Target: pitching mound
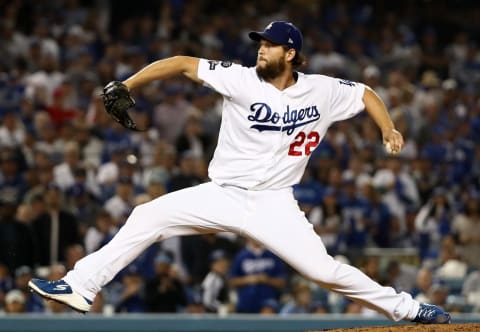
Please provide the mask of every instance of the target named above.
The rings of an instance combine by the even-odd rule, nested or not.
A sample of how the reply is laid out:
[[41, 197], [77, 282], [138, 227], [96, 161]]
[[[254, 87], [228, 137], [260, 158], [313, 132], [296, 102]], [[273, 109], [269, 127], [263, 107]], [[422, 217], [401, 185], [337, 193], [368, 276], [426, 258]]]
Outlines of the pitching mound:
[[[348, 329], [320, 330], [322, 331], [335, 332], [408, 332], [469, 332], [480, 331], [480, 323], [461, 323], [459, 324], [443, 324], [421, 325], [405, 325], [395, 326], [373, 327], [352, 328]], [[311, 332], [321, 332], [319, 331], [308, 331]]]

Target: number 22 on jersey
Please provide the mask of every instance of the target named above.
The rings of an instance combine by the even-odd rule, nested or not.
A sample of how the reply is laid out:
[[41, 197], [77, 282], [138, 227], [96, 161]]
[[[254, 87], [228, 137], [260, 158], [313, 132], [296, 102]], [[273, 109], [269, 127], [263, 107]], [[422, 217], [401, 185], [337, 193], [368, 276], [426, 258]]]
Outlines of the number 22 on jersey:
[[307, 134], [301, 130], [295, 137], [294, 142], [290, 146], [289, 150], [288, 155], [295, 156], [310, 155], [319, 143], [320, 141], [320, 136], [318, 132], [314, 131]]

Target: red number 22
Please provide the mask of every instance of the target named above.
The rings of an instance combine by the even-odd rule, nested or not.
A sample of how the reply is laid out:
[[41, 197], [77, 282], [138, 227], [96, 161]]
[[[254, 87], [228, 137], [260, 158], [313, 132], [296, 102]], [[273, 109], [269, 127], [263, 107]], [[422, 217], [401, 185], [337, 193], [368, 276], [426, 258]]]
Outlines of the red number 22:
[[318, 132], [314, 131], [310, 132], [308, 135], [302, 131], [297, 134], [293, 143], [290, 145], [288, 155], [295, 156], [310, 155], [311, 153], [320, 142], [320, 136]]

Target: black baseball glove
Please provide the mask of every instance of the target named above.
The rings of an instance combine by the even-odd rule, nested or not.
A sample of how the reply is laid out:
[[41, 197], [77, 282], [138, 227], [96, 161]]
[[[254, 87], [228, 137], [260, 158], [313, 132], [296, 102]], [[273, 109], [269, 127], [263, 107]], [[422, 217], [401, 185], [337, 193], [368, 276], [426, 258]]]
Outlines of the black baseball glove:
[[124, 127], [131, 130], [140, 131], [135, 122], [133, 121], [128, 113], [128, 109], [132, 108], [135, 104], [135, 100], [131, 96], [126, 85], [121, 82], [117, 81], [111, 81], [104, 87], [102, 96], [106, 112], [115, 120], [119, 123]]

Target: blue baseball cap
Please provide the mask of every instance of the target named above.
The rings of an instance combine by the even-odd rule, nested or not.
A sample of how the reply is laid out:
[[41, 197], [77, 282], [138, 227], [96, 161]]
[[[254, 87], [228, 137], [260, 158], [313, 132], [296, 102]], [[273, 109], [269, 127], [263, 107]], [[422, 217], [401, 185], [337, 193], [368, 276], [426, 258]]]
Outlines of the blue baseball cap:
[[249, 33], [249, 38], [257, 42], [263, 39], [267, 40], [275, 44], [282, 45], [295, 49], [297, 53], [301, 52], [302, 47], [303, 43], [303, 39], [302, 35], [300, 31], [296, 26], [289, 22], [283, 21], [273, 21], [265, 28], [263, 32], [259, 32], [253, 31]]

